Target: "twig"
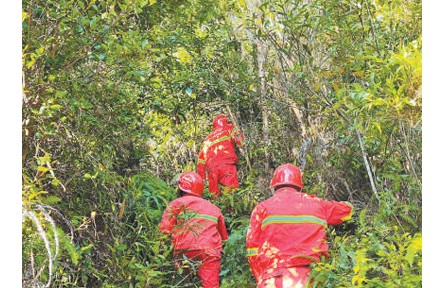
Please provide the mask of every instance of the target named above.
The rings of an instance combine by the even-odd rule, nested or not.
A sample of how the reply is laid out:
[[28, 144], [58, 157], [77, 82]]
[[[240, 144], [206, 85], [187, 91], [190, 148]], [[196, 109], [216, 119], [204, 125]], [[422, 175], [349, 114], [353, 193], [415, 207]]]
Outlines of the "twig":
[[356, 132], [360, 147], [368, 175], [373, 192], [377, 199], [379, 204], [380, 204], [380, 199], [377, 193], [377, 190], [375, 185], [374, 180], [372, 173], [371, 168], [368, 161], [366, 152], [362, 138], [358, 129], [356, 127]]
[[368, 13], [369, 19], [371, 25], [371, 29], [372, 33], [376, 46], [376, 48], [380, 58], [382, 58], [381, 50], [380, 49], [376, 34], [374, 24], [372, 18], [371, 12], [369, 7], [368, 2], [367, 0], [363, 1], [365, 2], [366, 8]]
[[[228, 104], [226, 104], [226, 108], [231, 119], [236, 129], [241, 132], [241, 131], [236, 119], [233, 114]], [[247, 152], [244, 148], [240, 147], [239, 148], [242, 154], [245, 158], [250, 172], [251, 168], [252, 170], [249, 157]]]
[[411, 158], [408, 144], [408, 140], [406, 134], [405, 128], [403, 124], [400, 120], [399, 123], [401, 130], [402, 134], [404, 137], [406, 149], [406, 152], [405, 150], [400, 143], [397, 143], [407, 158], [411, 166], [411, 169], [417, 182], [421, 185], [421, 182], [418, 177], [416, 171], [414, 164]]

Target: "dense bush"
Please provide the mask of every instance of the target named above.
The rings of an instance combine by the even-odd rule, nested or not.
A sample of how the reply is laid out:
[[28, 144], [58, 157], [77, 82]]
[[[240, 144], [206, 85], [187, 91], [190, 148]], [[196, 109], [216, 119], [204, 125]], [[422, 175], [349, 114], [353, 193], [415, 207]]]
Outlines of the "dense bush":
[[171, 241], [156, 230], [167, 203], [176, 197], [174, 179], [179, 173], [195, 169], [197, 154], [211, 126], [211, 119], [219, 113], [227, 113], [246, 136], [246, 145], [239, 153], [240, 188], [232, 195], [227, 195], [215, 202], [225, 215], [231, 238], [226, 242], [221, 274], [223, 287], [255, 287], [244, 253], [245, 236], [251, 211], [257, 203], [271, 195], [267, 187], [274, 168], [287, 161], [302, 167], [306, 192], [333, 200], [349, 200], [354, 206], [356, 215], [351, 223], [330, 229], [331, 257], [313, 266], [313, 284], [317, 287], [421, 287], [422, 192], [422, 68], [421, 1], [289, 1], [166, 1], [144, 0], [104, 1], [26, 1], [22, 5], [23, 134], [22, 141], [22, 282], [25, 287], [198, 287], [193, 262], [190, 271], [174, 269]]

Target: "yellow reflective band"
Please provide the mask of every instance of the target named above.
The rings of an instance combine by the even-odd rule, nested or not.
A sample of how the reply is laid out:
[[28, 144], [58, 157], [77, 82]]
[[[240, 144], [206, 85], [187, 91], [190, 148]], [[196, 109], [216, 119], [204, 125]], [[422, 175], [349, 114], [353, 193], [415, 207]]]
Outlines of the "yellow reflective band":
[[346, 203], [349, 207], [350, 205], [351, 209], [350, 213], [346, 216], [340, 219], [343, 221], [346, 221], [351, 219], [352, 217], [353, 212], [353, 208], [352, 204], [346, 201], [343, 203]]
[[246, 256], [249, 257], [256, 256], [258, 253], [258, 248], [247, 248], [247, 251]]
[[208, 147], [210, 147], [221, 142], [226, 140], [230, 141], [231, 139], [232, 138], [228, 136], [224, 136], [222, 137], [210, 142], [206, 142], [205, 145]]
[[298, 255], [294, 255], [290, 258], [299, 258], [308, 259], [314, 262], [318, 262], [316, 258], [308, 255], [300, 254], [296, 254]]
[[192, 218], [203, 219], [213, 221], [213, 222], [218, 223], [218, 218], [214, 216], [202, 214], [197, 214], [192, 216], [194, 217]]
[[198, 159], [198, 164], [205, 164], [205, 160], [203, 159]]
[[261, 227], [262, 229], [268, 225], [273, 224], [317, 224], [327, 228], [327, 222], [324, 220], [314, 216], [310, 215], [274, 215], [267, 217], [262, 221], [262, 225]]

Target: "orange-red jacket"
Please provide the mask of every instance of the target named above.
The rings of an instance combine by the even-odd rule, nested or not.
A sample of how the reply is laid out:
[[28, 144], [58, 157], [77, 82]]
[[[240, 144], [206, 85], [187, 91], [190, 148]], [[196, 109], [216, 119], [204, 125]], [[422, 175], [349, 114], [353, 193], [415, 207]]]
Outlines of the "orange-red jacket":
[[197, 170], [198, 174], [204, 179], [206, 179], [206, 170], [210, 169], [214, 166], [218, 166], [220, 164], [237, 164], [238, 158], [235, 152], [235, 144], [240, 147], [244, 145], [244, 137], [241, 132], [235, 129], [233, 125], [230, 124], [223, 127], [219, 127], [212, 131], [210, 135], [205, 138], [203, 146], [198, 157]]
[[208, 255], [219, 256], [222, 249], [222, 240], [227, 240], [228, 236], [225, 225], [224, 218], [219, 208], [207, 200], [197, 196], [187, 194], [184, 196], [176, 199], [169, 204], [163, 215], [159, 228], [162, 233], [167, 234], [172, 234], [172, 239], [175, 251], [186, 250], [204, 250]]
[[257, 281], [260, 276], [266, 278], [271, 275], [276, 269], [290, 267], [303, 266], [319, 260], [322, 255], [327, 257], [328, 245], [326, 239], [326, 231], [327, 225], [335, 225], [351, 218], [352, 212], [352, 205], [348, 202], [327, 201], [317, 197], [302, 193], [290, 187], [286, 187], [277, 190], [272, 197], [259, 203], [252, 212], [249, 229], [246, 241], [248, 262]]

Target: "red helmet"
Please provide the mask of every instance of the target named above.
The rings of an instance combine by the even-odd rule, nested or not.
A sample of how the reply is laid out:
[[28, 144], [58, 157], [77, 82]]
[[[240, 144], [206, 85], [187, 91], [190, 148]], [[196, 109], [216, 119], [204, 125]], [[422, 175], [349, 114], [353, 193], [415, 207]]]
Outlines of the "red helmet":
[[273, 188], [279, 186], [286, 185], [295, 186], [300, 188], [303, 189], [302, 179], [300, 169], [294, 165], [287, 163], [289, 164], [284, 164], [275, 169], [269, 188]]
[[219, 115], [215, 117], [213, 121], [213, 129], [215, 129], [219, 127], [224, 127], [228, 125], [229, 121], [229, 119], [224, 115]]
[[195, 172], [191, 171], [189, 172], [183, 173], [179, 178], [177, 182], [180, 189], [185, 192], [188, 193], [201, 197], [203, 192], [204, 187], [204, 183], [200, 175]]

